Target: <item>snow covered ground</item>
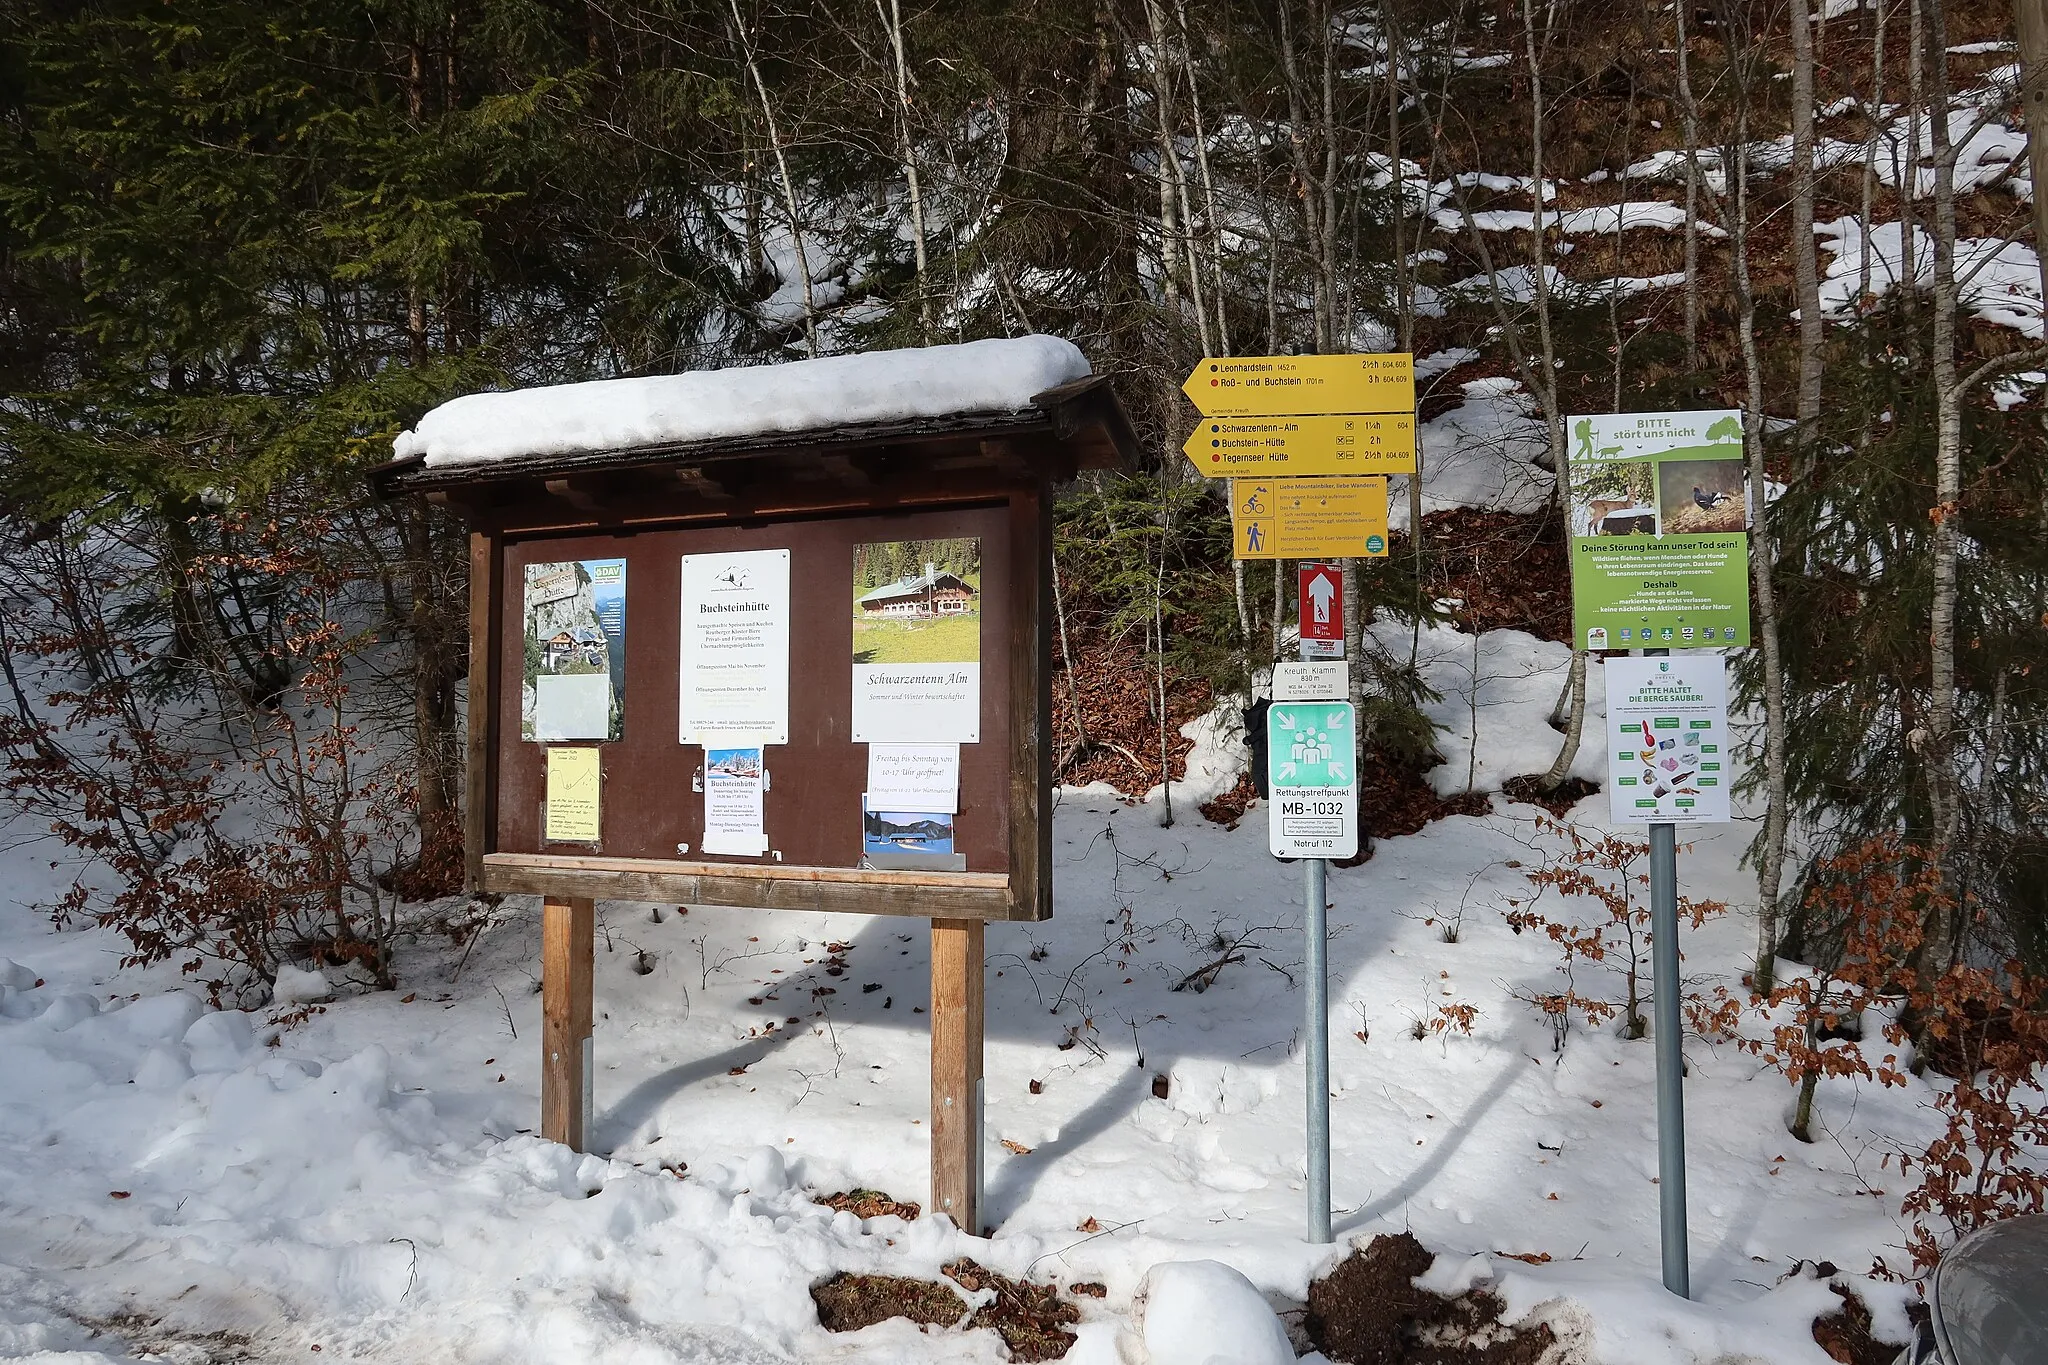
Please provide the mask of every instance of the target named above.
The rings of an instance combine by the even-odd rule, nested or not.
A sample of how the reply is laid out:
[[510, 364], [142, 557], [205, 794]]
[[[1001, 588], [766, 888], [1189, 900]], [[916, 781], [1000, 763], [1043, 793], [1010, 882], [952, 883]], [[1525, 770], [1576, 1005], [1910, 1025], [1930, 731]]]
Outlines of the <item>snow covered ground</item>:
[[[994, 1334], [923, 1335], [903, 1319], [840, 1337], [819, 1328], [807, 1287], [839, 1268], [927, 1275], [963, 1252], [1003, 1273], [1108, 1284], [1069, 1360], [1112, 1363], [1145, 1272], [1162, 1262], [1212, 1260], [1238, 1268], [1284, 1310], [1355, 1238], [1412, 1228], [1449, 1286], [1491, 1279], [1512, 1307], [1587, 1330], [1571, 1358], [1621, 1365], [1748, 1360], [1820, 1365], [1806, 1324], [1835, 1301], [1800, 1261], [1864, 1270], [1898, 1241], [1899, 1182], [1883, 1154], [1926, 1140], [1930, 1090], [1823, 1090], [1824, 1138], [1805, 1147], [1784, 1132], [1790, 1087], [1728, 1042], [1688, 1044], [1694, 1304], [1658, 1288], [1652, 1044], [1580, 1027], [1561, 1051], [1522, 993], [1553, 986], [1556, 948], [1502, 916], [1556, 845], [1525, 805], [1443, 821], [1330, 875], [1336, 1248], [1303, 1245], [1300, 869], [1268, 857], [1260, 806], [1233, 831], [1096, 792], [1064, 794], [1056, 817], [1056, 918], [1043, 925], [993, 925], [988, 935], [987, 1242], [938, 1223], [835, 1214], [810, 1196], [864, 1185], [922, 1202], [927, 1174], [927, 934], [917, 920], [602, 904], [598, 946], [594, 1148], [589, 1157], [538, 1140], [538, 916], [515, 899], [472, 946], [424, 938], [405, 949], [397, 992], [344, 998], [288, 1028], [280, 1005], [251, 1014], [207, 1012], [170, 972], [119, 970], [120, 944], [101, 932], [55, 932], [25, 903], [51, 875], [29, 849], [13, 854], [17, 900], [1, 914], [0, 1053], [0, 1359], [95, 1363], [155, 1350], [162, 1359], [545, 1361], [1001, 1360]], [[1566, 655], [1511, 631], [1481, 639], [1481, 661], [1516, 687], [1481, 687], [1481, 790], [1521, 765], [1519, 752], [1490, 765], [1495, 733], [1540, 734]], [[1714, 829], [1681, 856], [1686, 893], [1740, 902], [1752, 882], [1736, 863], [1748, 826]], [[1738, 913], [1686, 936], [1689, 984], [1735, 984], [1753, 931]], [[1424, 651], [1454, 733], [1471, 643], [1447, 632]], [[1471, 1035], [1428, 1027], [1456, 1003], [1477, 1007]], [[1900, 1292], [1868, 1287], [1882, 1327], [1902, 1323]], [[1574, 818], [1603, 823], [1599, 795]]]

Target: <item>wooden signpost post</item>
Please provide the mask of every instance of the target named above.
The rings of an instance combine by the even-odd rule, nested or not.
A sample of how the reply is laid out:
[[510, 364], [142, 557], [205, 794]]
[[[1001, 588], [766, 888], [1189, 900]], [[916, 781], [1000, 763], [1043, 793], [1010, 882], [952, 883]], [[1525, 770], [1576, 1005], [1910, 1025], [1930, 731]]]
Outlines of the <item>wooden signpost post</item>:
[[[979, 1233], [984, 924], [991, 920], [1043, 920], [1051, 914], [1050, 585], [1053, 488], [1082, 469], [1108, 467], [1136, 449], [1134, 433], [1105, 380], [1095, 376], [1039, 393], [1022, 408], [719, 440], [440, 464], [401, 458], [374, 476], [384, 496], [423, 496], [456, 512], [471, 528], [466, 850], [469, 889], [543, 897], [543, 1136], [582, 1150], [590, 1140], [594, 902], [600, 899], [915, 916], [931, 920], [932, 1209]], [[901, 804], [875, 809], [868, 796], [879, 775], [906, 793]], [[918, 652], [896, 652], [905, 626], [922, 631]]]

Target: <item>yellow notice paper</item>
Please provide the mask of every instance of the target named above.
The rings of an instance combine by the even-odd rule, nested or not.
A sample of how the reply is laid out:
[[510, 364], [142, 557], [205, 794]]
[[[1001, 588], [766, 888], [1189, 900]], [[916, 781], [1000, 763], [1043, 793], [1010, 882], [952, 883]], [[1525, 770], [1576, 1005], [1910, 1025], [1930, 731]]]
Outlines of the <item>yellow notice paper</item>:
[[598, 842], [600, 838], [600, 784], [599, 749], [595, 747], [551, 747], [547, 750], [545, 842]]

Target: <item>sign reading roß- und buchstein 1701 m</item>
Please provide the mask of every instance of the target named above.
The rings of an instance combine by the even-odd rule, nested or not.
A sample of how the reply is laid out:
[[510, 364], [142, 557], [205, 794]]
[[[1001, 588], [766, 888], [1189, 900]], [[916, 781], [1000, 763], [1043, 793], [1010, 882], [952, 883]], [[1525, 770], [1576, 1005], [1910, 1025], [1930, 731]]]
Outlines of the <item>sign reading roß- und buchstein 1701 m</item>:
[[1740, 411], [1706, 411], [1575, 416], [1567, 418], [1574, 643], [1588, 649], [1745, 647], [1749, 644], [1748, 504]]

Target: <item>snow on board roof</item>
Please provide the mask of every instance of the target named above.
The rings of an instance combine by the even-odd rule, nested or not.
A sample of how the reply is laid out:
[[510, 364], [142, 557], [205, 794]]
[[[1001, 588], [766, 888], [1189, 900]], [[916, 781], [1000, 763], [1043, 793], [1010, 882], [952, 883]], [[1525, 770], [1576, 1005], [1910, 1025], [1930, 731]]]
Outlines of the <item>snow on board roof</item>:
[[836, 356], [771, 365], [589, 382], [467, 395], [437, 406], [393, 443], [396, 457], [423, 456], [428, 467], [484, 463], [520, 456], [578, 454], [1025, 409], [1035, 395], [1092, 373], [1080, 349], [1061, 337], [1033, 336]]

